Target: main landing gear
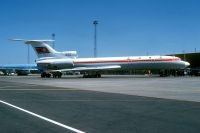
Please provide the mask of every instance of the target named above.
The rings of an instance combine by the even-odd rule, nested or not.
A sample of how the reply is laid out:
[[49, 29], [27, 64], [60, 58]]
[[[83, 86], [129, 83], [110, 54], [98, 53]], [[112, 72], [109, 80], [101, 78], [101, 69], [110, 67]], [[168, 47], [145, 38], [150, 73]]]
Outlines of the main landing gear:
[[42, 72], [41, 74], [41, 78], [50, 78], [51, 76], [51, 74], [50, 73]]
[[[50, 78], [51, 76], [51, 74], [46, 72], [42, 72], [41, 74], [41, 78]], [[56, 73], [52, 73], [54, 79], [55, 78], [61, 78], [62, 77], [62, 73], [60, 72], [54, 72]]]

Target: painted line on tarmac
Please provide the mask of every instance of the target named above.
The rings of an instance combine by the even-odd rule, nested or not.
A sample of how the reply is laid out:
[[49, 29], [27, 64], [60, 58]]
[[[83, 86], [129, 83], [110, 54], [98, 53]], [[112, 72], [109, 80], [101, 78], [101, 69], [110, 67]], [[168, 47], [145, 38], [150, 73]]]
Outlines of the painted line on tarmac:
[[30, 114], [31, 115], [39, 118], [46, 121], [54, 124], [69, 130], [73, 131], [77, 133], [86, 133], [82, 131], [69, 126], [63, 124], [59, 122], [55, 121], [43, 116], [37, 114], [21, 108], [11, 104], [4, 101], [0, 100], [0, 102], [14, 108], [26, 113]]

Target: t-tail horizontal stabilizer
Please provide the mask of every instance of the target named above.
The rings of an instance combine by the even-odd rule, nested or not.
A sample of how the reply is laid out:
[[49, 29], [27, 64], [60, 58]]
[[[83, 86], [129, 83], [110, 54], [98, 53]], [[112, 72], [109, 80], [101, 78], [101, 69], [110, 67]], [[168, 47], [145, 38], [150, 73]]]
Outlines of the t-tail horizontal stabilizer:
[[34, 40], [18, 39], [11, 39], [9, 40], [16, 41], [21, 41], [25, 43], [26, 44], [30, 44], [33, 48], [39, 58], [46, 57], [56, 57], [58, 52], [52, 48], [52, 47], [48, 45], [48, 42], [52, 42], [55, 40]]
[[50, 42], [54, 42], [56, 40], [48, 40], [50, 39], [42, 40], [35, 40], [21, 39], [10, 39], [8, 40], [15, 41], [22, 41], [27, 44], [29, 44], [31, 42], [36, 42], [43, 43], [41, 42], [45, 43]]

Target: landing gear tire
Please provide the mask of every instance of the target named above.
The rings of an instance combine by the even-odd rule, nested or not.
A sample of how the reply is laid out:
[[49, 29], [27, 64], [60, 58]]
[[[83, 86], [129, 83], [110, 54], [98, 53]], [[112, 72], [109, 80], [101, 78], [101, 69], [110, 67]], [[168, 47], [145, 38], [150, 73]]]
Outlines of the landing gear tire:
[[45, 78], [45, 73], [41, 73], [41, 78]]
[[51, 74], [50, 73], [42, 72], [41, 74], [41, 78], [50, 78], [51, 76]]

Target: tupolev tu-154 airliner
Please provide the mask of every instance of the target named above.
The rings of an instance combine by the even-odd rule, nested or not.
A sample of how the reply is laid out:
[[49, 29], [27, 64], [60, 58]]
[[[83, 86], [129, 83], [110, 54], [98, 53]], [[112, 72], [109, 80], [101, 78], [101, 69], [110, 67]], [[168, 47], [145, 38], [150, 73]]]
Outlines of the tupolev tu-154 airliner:
[[53, 41], [55, 40], [33, 40], [15, 39], [11, 39], [14, 41], [22, 41], [26, 44], [30, 44], [32, 46], [38, 57], [35, 62], [40, 70], [42, 71], [41, 76], [43, 78], [47, 77], [51, 77], [52, 74], [54, 78], [58, 77], [59, 79], [62, 75], [62, 72], [74, 72], [78, 71], [83, 73], [83, 77], [101, 77], [101, 71], [104, 70], [127, 69], [151, 69], [168, 70], [175, 69], [173, 70], [179, 69], [183, 69], [190, 65], [187, 61], [183, 61], [179, 58], [174, 56], [139, 56], [117, 57], [112, 57], [90, 58], [78, 58], [77, 56], [77, 52], [75, 51], [69, 51], [59, 52], [52, 48], [48, 43]]

